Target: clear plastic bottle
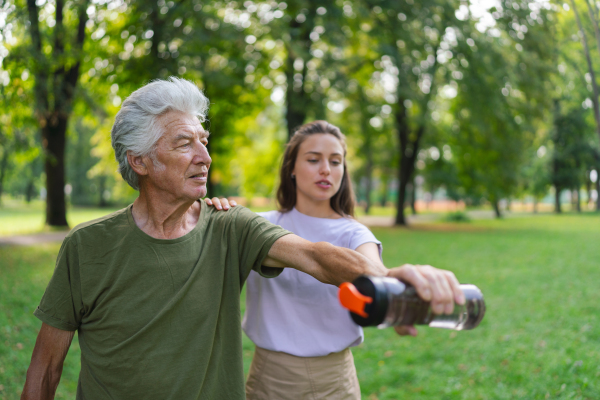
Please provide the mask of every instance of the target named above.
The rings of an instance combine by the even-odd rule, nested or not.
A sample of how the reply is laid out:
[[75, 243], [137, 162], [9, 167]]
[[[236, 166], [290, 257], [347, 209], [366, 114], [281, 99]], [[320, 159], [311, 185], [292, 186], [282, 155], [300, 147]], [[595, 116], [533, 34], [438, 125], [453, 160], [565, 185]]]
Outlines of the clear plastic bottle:
[[476, 286], [468, 284], [459, 285], [465, 296], [465, 303], [461, 305], [455, 304], [453, 313], [437, 315], [432, 312], [429, 302], [422, 300], [416, 292], [415, 288], [394, 278], [384, 277], [362, 276], [351, 283], [345, 283], [340, 286], [339, 298], [342, 306], [350, 310], [351, 317], [360, 326], [377, 326], [381, 328], [403, 325], [428, 325], [432, 327], [459, 330], [470, 330], [478, 326], [485, 314], [485, 304], [482, 293]]

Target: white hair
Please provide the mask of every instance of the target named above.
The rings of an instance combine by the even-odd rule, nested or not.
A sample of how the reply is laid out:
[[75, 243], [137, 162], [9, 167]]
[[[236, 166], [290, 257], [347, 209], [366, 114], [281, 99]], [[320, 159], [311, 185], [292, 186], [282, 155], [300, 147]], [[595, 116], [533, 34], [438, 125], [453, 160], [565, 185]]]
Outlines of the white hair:
[[127, 151], [131, 151], [134, 156], [150, 156], [154, 160], [153, 153], [157, 142], [163, 134], [163, 127], [158, 121], [159, 117], [169, 111], [177, 111], [195, 116], [203, 123], [209, 106], [209, 101], [195, 84], [187, 80], [172, 77], [167, 80], [155, 80], [132, 93], [123, 103], [120, 110], [116, 116], [111, 132], [112, 144], [119, 167], [119, 171], [126, 182], [135, 189], [139, 191], [139, 182], [137, 173], [131, 168], [127, 158]]

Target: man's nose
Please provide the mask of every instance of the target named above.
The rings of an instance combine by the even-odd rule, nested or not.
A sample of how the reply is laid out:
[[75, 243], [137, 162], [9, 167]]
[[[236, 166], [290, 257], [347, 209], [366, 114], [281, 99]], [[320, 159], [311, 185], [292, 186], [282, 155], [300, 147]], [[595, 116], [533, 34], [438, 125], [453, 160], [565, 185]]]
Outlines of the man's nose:
[[204, 144], [200, 143], [199, 143], [197, 147], [196, 155], [194, 157], [193, 162], [196, 164], [203, 164], [208, 166], [211, 164], [212, 160], [210, 156], [207, 148]]

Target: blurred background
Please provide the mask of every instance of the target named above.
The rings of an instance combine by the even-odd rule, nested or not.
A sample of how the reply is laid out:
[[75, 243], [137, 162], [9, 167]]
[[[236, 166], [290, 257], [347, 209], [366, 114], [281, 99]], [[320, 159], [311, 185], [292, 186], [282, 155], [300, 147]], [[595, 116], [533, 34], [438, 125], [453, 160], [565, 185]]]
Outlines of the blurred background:
[[[367, 329], [365, 342], [353, 350], [364, 399], [600, 399], [600, 290], [599, 206], [600, 116], [598, 77], [600, 70], [600, 3], [595, 0], [299, 0], [295, 1], [103, 0], [0, 0], [0, 399], [19, 399], [40, 322], [32, 315], [54, 270], [54, 262], [67, 228], [131, 204], [137, 194], [118, 176], [109, 132], [123, 99], [153, 79], [175, 76], [193, 80], [209, 97], [211, 106], [205, 126], [211, 133], [209, 149], [212, 157], [208, 195], [233, 197], [257, 211], [271, 209], [281, 155], [292, 130], [305, 122], [323, 118], [340, 127], [350, 141], [348, 158], [359, 205], [358, 216], [383, 243], [383, 261], [389, 267], [406, 263], [427, 264], [454, 271], [461, 282], [479, 285], [487, 302], [487, 314], [479, 328], [465, 333], [420, 327], [418, 338], [399, 338], [390, 330]], [[80, 366], [78, 340], [73, 340], [56, 398], [74, 399]], [[244, 364], [247, 371], [255, 346], [244, 336]]]
[[590, 210], [598, 208], [598, 183], [600, 116], [595, 68], [600, 64], [599, 14], [596, 2], [412, 0], [394, 1], [369, 0], [275, 1], [91, 1], [3, 0], [0, 12], [0, 201], [4, 204], [46, 202], [46, 224], [64, 226], [69, 206], [119, 207], [130, 203], [136, 195], [120, 178], [110, 143], [110, 129], [123, 98], [152, 79], [179, 76], [194, 81], [209, 96], [211, 107], [205, 127], [211, 131], [210, 151], [214, 161], [210, 173], [209, 196], [237, 196], [248, 204], [271, 205], [283, 146], [296, 126], [320, 118], [339, 126], [349, 139], [349, 159], [361, 212], [392, 215], [396, 224], [406, 224], [408, 214], [431, 211], [455, 211], [477, 206], [493, 210], [498, 218], [507, 210], [535, 211]]

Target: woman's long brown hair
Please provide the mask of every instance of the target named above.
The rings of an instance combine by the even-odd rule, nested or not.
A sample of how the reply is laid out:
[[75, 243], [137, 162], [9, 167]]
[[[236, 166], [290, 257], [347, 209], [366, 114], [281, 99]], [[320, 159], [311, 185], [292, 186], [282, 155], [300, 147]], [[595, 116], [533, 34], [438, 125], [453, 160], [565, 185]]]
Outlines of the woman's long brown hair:
[[277, 199], [279, 206], [279, 211], [283, 213], [291, 211], [296, 204], [297, 199], [296, 192], [296, 183], [292, 175], [300, 146], [308, 136], [315, 134], [331, 134], [339, 140], [343, 148], [344, 152], [343, 165], [344, 171], [340, 187], [336, 194], [330, 200], [331, 208], [340, 215], [354, 217], [355, 198], [346, 162], [346, 152], [347, 148], [345, 135], [341, 133], [339, 128], [325, 121], [319, 120], [301, 126], [296, 130], [286, 147], [280, 171], [280, 181], [277, 193]]

